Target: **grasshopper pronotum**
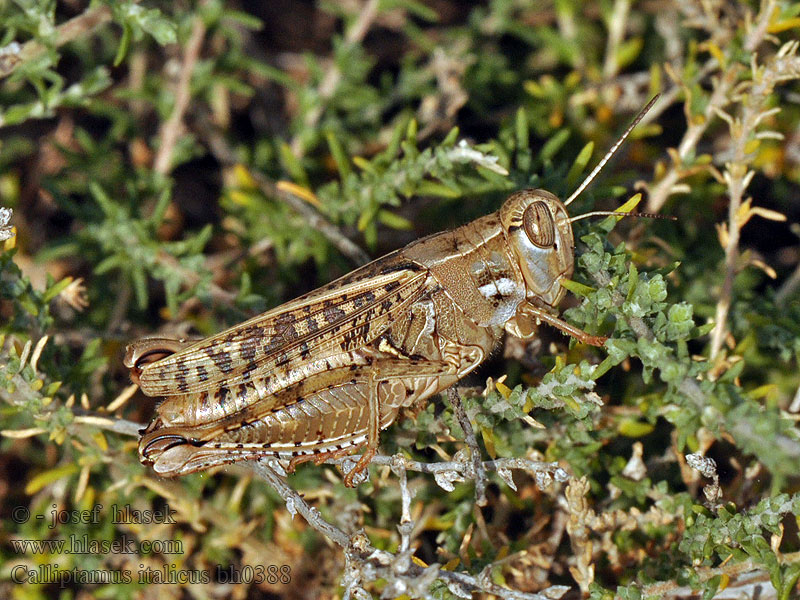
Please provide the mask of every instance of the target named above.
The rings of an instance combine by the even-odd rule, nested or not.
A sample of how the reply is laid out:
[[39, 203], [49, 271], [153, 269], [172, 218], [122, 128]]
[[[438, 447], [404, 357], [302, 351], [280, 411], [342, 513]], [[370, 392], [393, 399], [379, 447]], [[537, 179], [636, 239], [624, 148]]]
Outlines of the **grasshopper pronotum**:
[[205, 340], [190, 342], [158, 338], [143, 339], [129, 346], [124, 360], [145, 395], [166, 397], [140, 440], [139, 456], [163, 476], [180, 475], [236, 461], [272, 456], [291, 461], [290, 466], [309, 460], [319, 461], [366, 447], [356, 465], [344, 478], [349, 486], [378, 450], [379, 432], [394, 422], [400, 408], [439, 393], [482, 364], [505, 333], [532, 339], [540, 322], [545, 322], [587, 344], [602, 345], [605, 338], [593, 336], [556, 317], [556, 307], [567, 291], [559, 284], [573, 274], [574, 246], [572, 223], [579, 218], [611, 213], [600, 211], [569, 217], [566, 207], [586, 188], [658, 98], [653, 98], [578, 188], [565, 202], [545, 190], [525, 190], [512, 194], [496, 212], [458, 228], [422, 239], [372, 262], [327, 285]]

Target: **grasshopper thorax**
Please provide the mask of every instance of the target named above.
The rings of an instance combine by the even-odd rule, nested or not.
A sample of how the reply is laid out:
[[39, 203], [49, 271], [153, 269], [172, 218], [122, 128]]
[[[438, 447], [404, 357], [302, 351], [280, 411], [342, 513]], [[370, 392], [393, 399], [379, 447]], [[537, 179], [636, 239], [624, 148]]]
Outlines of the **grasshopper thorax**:
[[574, 241], [571, 223], [564, 203], [551, 193], [540, 189], [529, 189], [520, 191], [510, 196], [500, 209], [500, 218], [508, 246], [523, 275], [527, 299], [537, 304], [543, 303], [555, 307], [567, 292], [560, 284], [561, 280], [571, 278], [574, 266]]

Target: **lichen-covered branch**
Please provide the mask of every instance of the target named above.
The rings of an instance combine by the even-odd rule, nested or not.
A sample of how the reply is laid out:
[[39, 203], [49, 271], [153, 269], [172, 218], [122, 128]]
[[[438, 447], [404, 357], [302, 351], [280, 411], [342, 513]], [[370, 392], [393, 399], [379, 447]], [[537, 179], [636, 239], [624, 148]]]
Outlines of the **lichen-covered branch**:
[[447, 391], [448, 398], [452, 404], [454, 412], [463, 431], [465, 436], [465, 441], [470, 451], [473, 468], [473, 476], [475, 480], [475, 488], [476, 502], [478, 506], [486, 506], [486, 477], [483, 465], [480, 456], [480, 449], [468, 416], [454, 387], [450, 387]]
[[445, 581], [450, 591], [460, 597], [471, 598], [473, 592], [483, 592], [508, 600], [550, 600], [559, 598], [569, 589], [563, 586], [553, 586], [541, 594], [518, 592], [498, 585], [491, 580], [492, 565], [488, 566], [477, 575], [473, 575], [447, 570], [436, 564], [423, 567], [412, 561], [413, 550], [408, 535], [414, 527], [407, 510], [410, 499], [405, 481], [405, 471], [420, 464], [400, 457], [383, 457], [383, 462], [399, 472], [402, 496], [405, 508], [403, 520], [399, 525], [402, 539], [401, 545], [396, 553], [376, 549], [363, 532], [346, 533], [325, 519], [317, 509], [309, 505], [299, 493], [291, 488], [279, 473], [283, 470], [276, 462], [264, 460], [252, 463], [253, 471], [266, 481], [284, 499], [288, 511], [292, 514], [300, 513], [312, 527], [344, 550], [347, 564], [342, 582], [346, 598], [356, 598], [369, 597], [364, 595], [363, 585], [382, 579], [386, 582], [384, 593], [388, 590], [395, 596], [405, 594], [414, 597], [429, 597], [429, 587], [437, 580]]

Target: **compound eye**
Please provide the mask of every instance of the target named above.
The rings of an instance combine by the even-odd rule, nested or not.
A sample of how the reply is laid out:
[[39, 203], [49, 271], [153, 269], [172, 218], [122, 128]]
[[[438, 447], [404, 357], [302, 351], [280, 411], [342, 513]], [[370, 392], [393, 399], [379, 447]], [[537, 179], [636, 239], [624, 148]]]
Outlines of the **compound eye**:
[[525, 211], [523, 215], [523, 227], [530, 241], [535, 245], [542, 248], [549, 248], [553, 246], [555, 242], [555, 228], [552, 216], [547, 204], [542, 201], [535, 201]]

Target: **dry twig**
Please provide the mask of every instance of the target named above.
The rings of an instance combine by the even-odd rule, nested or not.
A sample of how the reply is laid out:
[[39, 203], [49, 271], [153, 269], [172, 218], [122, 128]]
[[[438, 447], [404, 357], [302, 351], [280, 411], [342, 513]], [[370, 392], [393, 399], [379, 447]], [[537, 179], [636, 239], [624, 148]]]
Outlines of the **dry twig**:
[[175, 145], [183, 129], [183, 118], [191, 98], [190, 88], [191, 78], [199, 55], [206, 29], [201, 16], [196, 16], [193, 21], [191, 33], [184, 50], [179, 79], [176, 85], [174, 106], [169, 117], [162, 125], [159, 132], [160, 146], [154, 162], [153, 170], [157, 173], [163, 175], [167, 174], [171, 169], [171, 164]]
[[[369, 256], [357, 245], [348, 238], [334, 225], [302, 198], [296, 196], [284, 188], [280, 187], [273, 181], [261, 173], [252, 170], [248, 171], [264, 195], [269, 197], [278, 198], [308, 221], [308, 226], [318, 231], [335, 247], [354, 264], [358, 266], [362, 265], [369, 261]], [[225, 167], [232, 167], [239, 164], [235, 153], [224, 138], [209, 122], [205, 122], [204, 126], [206, 138], [212, 153]]]
[[[334, 65], [327, 71], [318, 88], [317, 92], [321, 102], [311, 109], [305, 116], [303, 130], [310, 130], [315, 128], [324, 111], [324, 104], [334, 93], [342, 77], [341, 70]], [[344, 43], [349, 46], [362, 42], [378, 14], [379, 0], [367, 0], [357, 19], [348, 29], [344, 37]], [[298, 157], [303, 156], [305, 149], [301, 138], [298, 134], [291, 142], [290, 147], [294, 155]]]
[[[736, 81], [737, 69], [729, 69], [712, 81], [713, 91], [703, 112], [702, 119], [694, 118], [690, 112], [691, 97], [687, 97], [684, 106], [687, 123], [687, 128], [677, 149], [671, 149], [669, 153], [672, 163], [665, 175], [655, 184], [646, 186], [648, 193], [647, 212], [659, 212], [669, 197], [676, 193], [684, 193], [689, 190], [684, 186], [678, 185], [680, 181], [696, 172], [697, 168], [685, 164], [686, 160], [695, 150], [699, 141], [715, 117], [718, 111], [728, 104], [728, 94]], [[683, 88], [688, 93], [689, 88], [683, 86], [679, 77], [673, 89], [676, 92]], [[718, 66], [715, 60], [713, 65]]]
[[476, 503], [479, 507], [487, 505], [486, 494], [486, 476], [481, 459], [480, 451], [475, 434], [468, 416], [454, 387], [450, 387], [447, 391], [448, 397], [453, 407], [455, 415], [465, 435], [465, 441], [470, 450], [473, 468], [472, 474], [475, 480], [475, 489]]
[[608, 25], [608, 34], [603, 69], [603, 75], [605, 79], [610, 79], [617, 74], [619, 67], [617, 58], [620, 44], [622, 42], [625, 32], [625, 27], [631, 3], [630, 0], [615, 0], [612, 13]]
[[729, 124], [733, 157], [727, 164], [721, 178], [728, 187], [729, 204], [727, 225], [719, 227], [720, 239], [725, 251], [725, 277], [716, 308], [714, 329], [711, 336], [711, 358], [717, 357], [727, 334], [727, 319], [732, 299], [734, 279], [740, 267], [738, 247], [741, 229], [755, 213], [770, 218], [779, 219], [781, 215], [774, 215], [762, 209], [750, 208], [750, 200], [745, 200], [745, 192], [755, 173], [749, 167], [754, 158], [754, 149], [749, 145], [765, 137], [774, 137], [774, 132], [765, 131], [757, 132], [759, 126], [765, 118], [774, 114], [776, 110], [766, 108], [767, 102], [777, 84], [800, 77], [800, 56], [797, 56], [798, 42], [794, 40], [784, 45], [775, 56], [764, 66], [758, 66], [753, 58], [753, 81], [744, 83], [738, 91], [743, 102], [739, 118], [735, 118], [719, 109], [717, 114]]
[[[90, 9], [78, 16], [64, 23], [56, 28], [52, 40], [52, 46], [56, 48], [64, 45], [80, 37], [85, 34], [93, 31], [111, 20], [112, 16], [111, 9], [107, 6], [101, 5]], [[0, 78], [6, 77], [14, 72], [19, 66], [44, 54], [48, 48], [43, 44], [35, 40], [31, 40], [23, 44], [12, 42], [0, 49]]]
[[[477, 576], [442, 569], [437, 563], [424, 568], [411, 560], [410, 540], [406, 539], [396, 553], [376, 549], [362, 531], [348, 534], [323, 518], [318, 510], [310, 506], [299, 493], [291, 488], [279, 473], [282, 469], [276, 461], [261, 461], [252, 463], [253, 470], [271, 486], [286, 502], [287, 509], [291, 514], [300, 513], [312, 527], [344, 550], [347, 564], [341, 585], [345, 588], [345, 598], [369, 598], [363, 588], [364, 584], [381, 579], [385, 581], [384, 594], [388, 589], [393, 596], [405, 594], [414, 597], [429, 597], [429, 586], [437, 580], [445, 581], [450, 591], [460, 597], [471, 598], [473, 592], [483, 592], [509, 600], [548, 600], [561, 597], [568, 589], [563, 586], [552, 586], [544, 594], [519, 592], [497, 585], [490, 576], [494, 565], [489, 565]], [[384, 457], [399, 471], [401, 478], [412, 462], [403, 458]], [[413, 524], [410, 518], [401, 525], [401, 536], [408, 534], [403, 531], [411, 531]], [[405, 509], [411, 497], [406, 489], [404, 496]]]

